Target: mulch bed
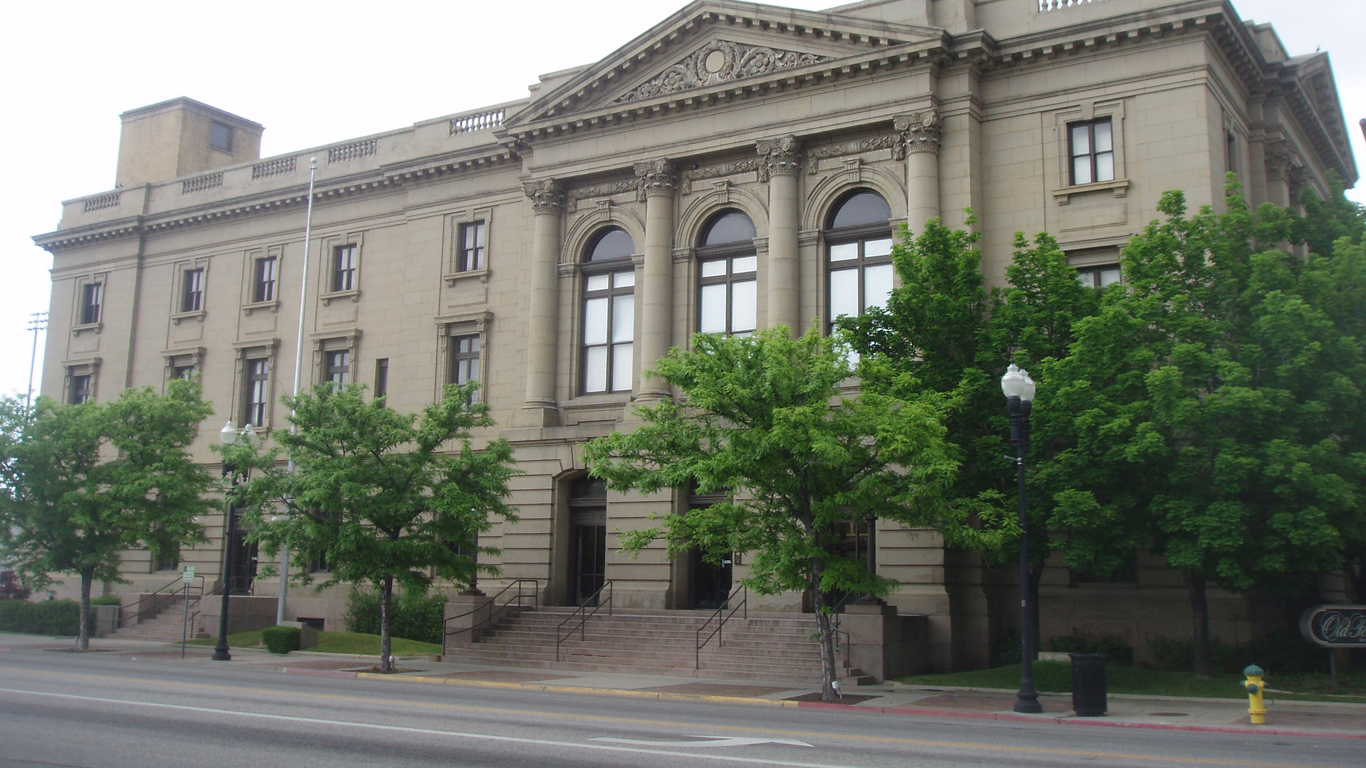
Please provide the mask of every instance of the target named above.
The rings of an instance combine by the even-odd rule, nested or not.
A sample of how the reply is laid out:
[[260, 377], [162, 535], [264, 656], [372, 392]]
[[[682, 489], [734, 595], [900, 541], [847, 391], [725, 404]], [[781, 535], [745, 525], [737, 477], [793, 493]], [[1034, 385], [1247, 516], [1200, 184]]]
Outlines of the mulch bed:
[[[849, 694], [845, 694], [834, 703], [850, 705], [856, 704], [873, 699], [880, 698], [880, 696], [871, 695]], [[822, 695], [819, 691], [786, 698], [785, 701], [808, 702], [822, 702]]]
[[745, 698], [755, 698], [791, 689], [787, 688], [756, 685], [737, 685], [717, 683], [698, 683], [675, 684], [638, 689], [643, 691], [699, 695], [722, 696]]

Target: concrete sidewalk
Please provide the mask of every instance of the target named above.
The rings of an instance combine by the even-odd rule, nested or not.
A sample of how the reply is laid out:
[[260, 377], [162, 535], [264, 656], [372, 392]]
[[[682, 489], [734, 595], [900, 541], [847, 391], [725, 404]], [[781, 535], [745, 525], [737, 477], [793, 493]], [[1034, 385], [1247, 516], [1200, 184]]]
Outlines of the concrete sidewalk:
[[[801, 680], [746, 681], [690, 677], [493, 666], [434, 660], [430, 657], [402, 657], [396, 660], [397, 673], [385, 676], [374, 672], [377, 657], [298, 652], [280, 656], [258, 649], [232, 649], [232, 662], [212, 662], [209, 646], [188, 646], [183, 661], [179, 645], [102, 637], [92, 641], [91, 648], [107, 658], [124, 658], [175, 664], [225, 664], [290, 674], [349, 677], [428, 684], [514, 688], [549, 692], [606, 694], [647, 698], [675, 698], [766, 706], [847, 708], [856, 711], [892, 715], [1051, 723], [1074, 726], [1135, 728], [1366, 739], [1366, 704], [1282, 701], [1268, 696], [1266, 725], [1249, 725], [1246, 699], [1213, 699], [1110, 694], [1107, 717], [1081, 718], [1072, 714], [1070, 694], [1041, 694], [1043, 715], [1022, 715], [1012, 712], [1015, 691], [961, 688], [939, 688], [888, 683], [849, 689], [840, 704], [821, 704], [818, 684]], [[70, 650], [72, 642], [21, 635], [0, 635], [0, 650]]]

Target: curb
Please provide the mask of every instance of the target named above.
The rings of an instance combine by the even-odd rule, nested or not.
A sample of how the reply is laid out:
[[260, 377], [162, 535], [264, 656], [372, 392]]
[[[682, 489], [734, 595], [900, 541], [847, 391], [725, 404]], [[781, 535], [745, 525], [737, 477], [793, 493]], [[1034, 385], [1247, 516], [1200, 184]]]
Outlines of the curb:
[[1091, 719], [1051, 716], [1035, 716], [1010, 713], [989, 713], [904, 707], [884, 707], [818, 702], [801, 702], [785, 700], [601, 688], [468, 680], [422, 676], [398, 676], [367, 672], [281, 668], [281, 673], [288, 674], [367, 679], [543, 692], [617, 696], [661, 700], [672, 700], [846, 711], [851, 713], [929, 717], [1025, 723], [1043, 723], [1066, 726], [1123, 728], [1127, 729], [1339, 739], [1344, 740], [1366, 740], [1366, 734], [1306, 729], [1267, 728], [1250, 726], [1212, 726]]

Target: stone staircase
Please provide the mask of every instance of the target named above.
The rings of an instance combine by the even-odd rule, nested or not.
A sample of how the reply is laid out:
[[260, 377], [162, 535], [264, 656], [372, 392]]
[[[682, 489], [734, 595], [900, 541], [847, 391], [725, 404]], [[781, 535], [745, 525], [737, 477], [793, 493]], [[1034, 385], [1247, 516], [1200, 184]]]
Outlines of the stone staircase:
[[[697, 630], [713, 616], [713, 611], [684, 611], [616, 610], [610, 615], [603, 612], [588, 619], [581, 638], [578, 630], [560, 645], [560, 660], [556, 661], [556, 637], [578, 622], [578, 616], [561, 630], [559, 626], [575, 612], [573, 607], [544, 607], [526, 610], [502, 620], [495, 628], [482, 634], [475, 643], [455, 648], [443, 656], [443, 661], [570, 670], [665, 674], [682, 676], [784, 681], [819, 681], [822, 676], [819, 645], [814, 636], [816, 623], [811, 615], [776, 613], [750, 613], [749, 618], [731, 617], [723, 627], [720, 647], [715, 636], [696, 653]], [[842, 687], [875, 682], [859, 670], [846, 666], [842, 650], [837, 656], [837, 671]], [[713, 620], [704, 634], [709, 634], [717, 624]]]
[[[113, 636], [121, 639], [130, 639], [169, 642], [179, 642], [182, 637], [182, 626], [185, 618], [184, 599], [182, 595], [167, 596], [165, 602], [155, 615], [137, 620], [129, 613], [136, 610], [136, 605], [125, 609], [125, 615]], [[207, 636], [202, 633], [196, 634], [195, 615], [200, 597], [192, 596], [190, 609], [191, 615], [188, 639]]]

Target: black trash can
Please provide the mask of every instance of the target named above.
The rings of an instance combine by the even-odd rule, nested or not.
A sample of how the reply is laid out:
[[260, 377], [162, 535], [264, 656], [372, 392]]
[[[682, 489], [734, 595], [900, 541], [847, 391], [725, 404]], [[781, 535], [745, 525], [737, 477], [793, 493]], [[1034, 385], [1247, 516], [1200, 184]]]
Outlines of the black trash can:
[[1106, 655], [1091, 653], [1070, 653], [1072, 674], [1073, 708], [1077, 716], [1088, 717], [1104, 716], [1107, 712], [1107, 689], [1105, 663]]

